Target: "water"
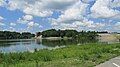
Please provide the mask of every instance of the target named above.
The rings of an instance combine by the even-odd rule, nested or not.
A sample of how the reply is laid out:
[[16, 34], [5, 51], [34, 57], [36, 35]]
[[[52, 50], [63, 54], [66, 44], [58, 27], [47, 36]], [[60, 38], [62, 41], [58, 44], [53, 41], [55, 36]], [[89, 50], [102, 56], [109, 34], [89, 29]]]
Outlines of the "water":
[[34, 50], [35, 50], [38, 49], [36, 50], [45, 49], [52, 49], [61, 47], [72, 44], [77, 44], [77, 42], [72, 40], [40, 40], [32, 39], [28, 40], [22, 39], [24, 40], [8, 40], [0, 41], [0, 51], [4, 53], [17, 52], [24, 52], [29, 51], [30, 52], [34, 52]]
[[[16, 40], [6, 40], [0, 41], [0, 51], [4, 53], [17, 52], [27, 52], [25, 51], [34, 52], [35, 50], [48, 49], [54, 49], [62, 47], [65, 47], [67, 45], [77, 45], [83, 43], [81, 44], [86, 43], [90, 42], [89, 41], [85, 41], [71, 40], [70, 39], [66, 40], [47, 40], [43, 39], [43, 40], [32, 39], [26, 40], [27, 39], [18, 40], [20, 39]], [[94, 41], [92, 42], [96, 42], [98, 41]]]

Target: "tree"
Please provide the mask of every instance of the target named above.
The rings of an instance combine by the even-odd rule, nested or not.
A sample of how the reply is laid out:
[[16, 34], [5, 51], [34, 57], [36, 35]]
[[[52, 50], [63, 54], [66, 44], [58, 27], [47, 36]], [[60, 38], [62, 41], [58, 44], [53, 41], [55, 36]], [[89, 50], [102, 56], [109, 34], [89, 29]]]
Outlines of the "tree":
[[21, 35], [23, 40], [24, 39], [29, 39], [33, 37], [35, 37], [35, 35], [28, 32], [23, 32]]
[[77, 35], [79, 33], [75, 30], [59, 30], [51, 29], [49, 30], [43, 31], [42, 34], [43, 37], [73, 37]]
[[65, 36], [68, 37], [74, 37], [79, 33], [75, 30], [65, 30]]
[[49, 30], [43, 31], [42, 34], [43, 37], [59, 37], [59, 35], [58, 31], [54, 30], [56, 29], [51, 29]]
[[65, 31], [64, 30], [60, 30], [59, 28], [58, 32], [59, 34], [60, 35], [58, 36], [63, 38], [65, 35]]
[[62, 30], [58, 29], [60, 30], [50, 29], [51, 30], [46, 30], [40, 33], [39, 31], [37, 34], [38, 35], [42, 34], [43, 37], [63, 37], [61, 38], [66, 37], [72, 37], [74, 39], [83, 41], [82, 40], [86, 41], [84, 40], [90, 40], [88, 41], [92, 40], [93, 40], [93, 41], [97, 39], [98, 33], [94, 31], [83, 31], [79, 32], [75, 30]]
[[37, 37], [43, 34], [41, 32], [37, 32], [36, 35]]
[[0, 31], [0, 39], [29, 39], [35, 36], [35, 35], [28, 32], [24, 32], [22, 33], [16, 32], [4, 31]]

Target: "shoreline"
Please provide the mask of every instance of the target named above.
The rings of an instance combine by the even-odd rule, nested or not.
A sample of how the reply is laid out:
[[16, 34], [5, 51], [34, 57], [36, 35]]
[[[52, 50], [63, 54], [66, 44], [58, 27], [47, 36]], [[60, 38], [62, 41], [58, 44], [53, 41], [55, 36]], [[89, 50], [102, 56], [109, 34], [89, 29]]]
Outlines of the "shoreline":
[[[37, 51], [33, 53], [28, 52], [20, 53], [14, 53], [6, 54], [2, 54], [1, 53], [2, 57], [6, 57], [7, 58], [2, 58], [2, 60], [0, 66], [3, 66], [5, 62], [6, 63], [10, 64], [9, 65], [9, 67], [18, 66], [20, 66], [21, 67], [21, 63], [23, 65], [22, 67], [27, 67], [27, 65], [31, 65], [31, 64], [33, 65], [37, 63], [33, 61], [37, 61], [40, 66], [45, 67], [49, 67], [50, 63], [52, 67], [55, 65], [60, 65], [62, 64], [66, 66], [60, 66], [63, 67], [68, 67], [70, 64], [70, 66], [87, 67], [91, 66], [92, 67], [100, 64], [110, 59], [120, 55], [119, 48], [120, 45], [118, 44], [109, 44], [111, 45], [105, 44], [94, 44], [90, 43], [92, 44], [80, 45], [71, 45], [64, 48], [61, 48], [53, 50], [47, 50], [45, 49]], [[9, 62], [8, 62], [4, 60], [9, 60]], [[42, 61], [42, 65], [41, 63]], [[104, 49], [106, 50], [103, 50]], [[18, 58], [19, 57], [21, 58]], [[20, 60], [17, 60], [18, 59]]]
[[5, 41], [24, 41], [35, 40], [33, 39], [2, 39], [4, 40], [0, 40], [0, 42]]
[[45, 38], [38, 37], [34, 38], [37, 39], [42, 39], [53, 40], [57, 40], [68, 39], [72, 39], [72, 37], [62, 37], [64, 38], [60, 37], [43, 37]]

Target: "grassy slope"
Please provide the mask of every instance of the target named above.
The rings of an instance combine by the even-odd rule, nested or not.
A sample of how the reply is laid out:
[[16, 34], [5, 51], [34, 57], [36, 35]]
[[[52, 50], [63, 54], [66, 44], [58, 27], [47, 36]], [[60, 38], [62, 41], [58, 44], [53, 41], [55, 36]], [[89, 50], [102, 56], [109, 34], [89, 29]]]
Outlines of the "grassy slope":
[[[9, 65], [9, 67], [36, 67], [37, 64], [38, 66], [43, 67], [92, 67], [101, 63], [105, 62], [105, 61], [110, 59], [112, 58], [120, 55], [120, 44], [109, 44], [111, 45], [105, 44], [88, 44], [84, 45], [76, 46], [77, 45], [67, 46], [67, 47], [54, 50], [41, 50], [37, 52], [33, 53], [27, 53], [29, 52], [23, 53], [18, 53], [18, 54], [16, 53], [6, 54], [1, 56], [0, 62], [3, 63], [3, 64], [1, 64], [0, 67], [4, 66], [3, 65], [4, 64], [6, 65]], [[37, 63], [38, 61], [38, 65]], [[8, 64], [6, 64], [4, 63], [6, 63]]]

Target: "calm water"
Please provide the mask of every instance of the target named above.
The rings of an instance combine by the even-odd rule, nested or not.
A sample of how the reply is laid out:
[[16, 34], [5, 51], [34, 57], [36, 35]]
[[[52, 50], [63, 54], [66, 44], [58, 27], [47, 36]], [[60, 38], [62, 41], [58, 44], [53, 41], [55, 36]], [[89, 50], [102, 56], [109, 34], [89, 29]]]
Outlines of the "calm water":
[[77, 44], [77, 42], [72, 40], [53, 40], [55, 41], [51, 40], [53, 41], [49, 40], [38, 40], [32, 39], [34, 40], [30, 39], [32, 40], [12, 40], [0, 41], [0, 51], [5, 53], [16, 52], [23, 52], [27, 51], [34, 52], [35, 49], [39, 50], [42, 49], [52, 49], [66, 46], [67, 45]]
[[36, 50], [45, 49], [54, 49], [62, 47], [65, 47], [67, 45], [75, 45], [83, 43], [89, 43], [84, 41], [79, 41], [79, 42], [76, 40], [38, 40], [34, 39], [28, 40], [23, 39], [25, 40], [12, 40], [0, 41], [0, 51], [4, 53], [17, 52], [26, 52], [27, 51], [34, 52], [34, 50], [38, 49]]

